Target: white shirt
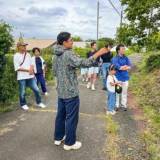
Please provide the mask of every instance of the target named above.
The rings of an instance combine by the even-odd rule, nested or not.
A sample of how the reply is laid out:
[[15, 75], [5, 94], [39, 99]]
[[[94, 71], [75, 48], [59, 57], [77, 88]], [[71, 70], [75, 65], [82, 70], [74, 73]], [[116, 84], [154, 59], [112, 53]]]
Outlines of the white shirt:
[[[36, 61], [36, 57], [34, 55], [32, 58], [32, 63], [34, 66], [34, 73], [37, 73]], [[42, 64], [42, 70], [46, 69], [45, 68], [45, 66], [44, 62], [45, 62], [43, 58], [40, 56], [39, 56], [41, 60]]]
[[108, 75], [107, 80], [107, 87], [108, 91], [115, 93], [115, 86], [112, 86], [111, 83], [113, 83], [118, 82], [117, 77], [116, 79], [115, 75]]
[[26, 53], [21, 53], [17, 52], [14, 56], [14, 68], [16, 72], [17, 70], [17, 80], [22, 80], [27, 79], [34, 78], [34, 75], [30, 75], [29, 72], [18, 71], [18, 69], [23, 68], [23, 69], [27, 69], [29, 70], [31, 65], [33, 65], [32, 63], [32, 59], [30, 54], [28, 52], [26, 55], [24, 62], [20, 67], [20, 65], [23, 61], [25, 54]]

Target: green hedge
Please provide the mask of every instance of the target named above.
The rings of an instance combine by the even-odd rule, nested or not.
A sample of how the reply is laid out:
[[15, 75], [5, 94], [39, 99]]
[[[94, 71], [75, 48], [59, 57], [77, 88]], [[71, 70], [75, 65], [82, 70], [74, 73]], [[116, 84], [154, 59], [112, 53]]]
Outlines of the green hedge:
[[18, 95], [17, 90], [18, 92], [18, 87], [16, 79], [16, 73], [14, 72], [13, 61], [13, 57], [12, 55], [8, 55], [6, 58], [6, 62], [7, 62], [4, 68], [4, 71], [1, 79], [0, 80], [0, 102], [4, 103], [9, 102], [15, 98]]
[[147, 57], [145, 63], [145, 67], [148, 72], [150, 72], [155, 69], [159, 69], [160, 67], [160, 53], [154, 53], [153, 55], [153, 53]]
[[[7, 54], [6, 59], [6, 66], [5, 64], [3, 75], [1, 75], [2, 78], [0, 80], [0, 109], [2, 109], [3, 104], [10, 104], [11, 102], [18, 101], [18, 85], [16, 76], [16, 72], [14, 71], [13, 58], [13, 54]], [[47, 68], [46, 73], [46, 77], [47, 81], [49, 81], [53, 80], [52, 67], [52, 55], [50, 54], [44, 54], [43, 56], [46, 62]]]
[[76, 47], [73, 49], [75, 53], [79, 55], [80, 57], [85, 58], [87, 57], [87, 53], [92, 49], [88, 48], [84, 48]]

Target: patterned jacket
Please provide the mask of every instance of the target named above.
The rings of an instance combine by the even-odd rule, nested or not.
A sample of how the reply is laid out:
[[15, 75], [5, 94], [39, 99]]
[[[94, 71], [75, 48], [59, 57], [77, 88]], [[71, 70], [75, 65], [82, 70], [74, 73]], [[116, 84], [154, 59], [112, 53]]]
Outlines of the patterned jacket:
[[53, 66], [53, 73], [57, 80], [57, 87], [58, 97], [64, 99], [72, 98], [77, 96], [79, 95], [78, 84], [77, 76], [76, 72], [76, 68], [83, 67], [88, 67], [92, 66], [95, 62], [94, 58], [92, 57], [91, 57], [88, 59], [84, 59], [77, 56], [72, 50], [73, 49], [66, 49], [61, 45], [57, 45], [54, 47]]

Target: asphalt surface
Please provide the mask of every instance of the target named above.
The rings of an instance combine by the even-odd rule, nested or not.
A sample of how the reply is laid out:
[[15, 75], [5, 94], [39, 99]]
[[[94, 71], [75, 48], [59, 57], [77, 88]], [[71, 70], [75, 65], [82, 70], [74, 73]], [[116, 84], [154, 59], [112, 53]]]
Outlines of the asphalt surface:
[[[105, 103], [105, 92], [101, 90], [101, 86], [98, 87], [97, 91], [88, 90], [84, 84], [80, 84], [80, 98], [81, 100], [79, 126], [78, 124], [77, 136], [78, 140], [82, 142], [82, 148], [77, 151], [63, 151], [63, 145], [58, 147], [54, 145], [53, 141], [54, 123], [56, 114], [57, 98], [56, 92], [54, 87], [49, 87], [49, 96], [43, 100], [47, 103], [47, 109], [40, 109], [35, 107], [31, 107], [29, 111], [25, 112], [20, 109], [7, 113], [0, 115], [0, 160], [103, 160], [107, 159], [107, 155], [105, 153], [105, 144], [107, 136], [105, 129], [105, 115], [104, 111]], [[30, 104], [34, 105], [34, 101], [30, 100]]]

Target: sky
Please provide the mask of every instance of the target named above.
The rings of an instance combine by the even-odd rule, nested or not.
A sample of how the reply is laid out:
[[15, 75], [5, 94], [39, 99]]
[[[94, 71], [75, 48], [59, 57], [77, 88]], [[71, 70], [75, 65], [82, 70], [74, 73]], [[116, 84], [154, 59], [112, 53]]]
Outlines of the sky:
[[[83, 40], [90, 39], [96, 39], [96, 34], [97, 4], [97, 0], [42, 0], [44, 1], [36, 0], [0, 0], [0, 19], [1, 19], [13, 26], [13, 33], [14, 37], [19, 37], [20, 33], [26, 38], [33, 38], [52, 39], [56, 39], [57, 34], [62, 31], [70, 32], [74, 36], [80, 36]], [[100, 6], [99, 37], [109, 37], [113, 38], [116, 33], [116, 27], [118, 27], [120, 23], [120, 17], [114, 10], [107, 0], [100, 0]], [[118, 10], [121, 11], [121, 6], [119, 0], [112, 0], [112, 1]]]

